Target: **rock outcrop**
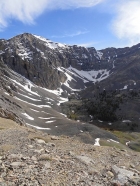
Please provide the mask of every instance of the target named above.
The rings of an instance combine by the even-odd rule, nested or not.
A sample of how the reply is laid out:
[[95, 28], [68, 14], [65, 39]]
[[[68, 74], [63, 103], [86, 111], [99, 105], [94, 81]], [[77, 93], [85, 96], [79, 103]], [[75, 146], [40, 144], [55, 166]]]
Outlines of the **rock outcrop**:
[[[109, 81], [111, 85], [113, 82], [112, 88], [117, 88], [136, 83], [139, 83], [138, 74], [139, 74], [140, 44], [134, 46], [130, 48], [129, 47], [116, 49], [117, 48], [109, 48], [102, 50], [98, 51], [93, 47], [88, 48], [75, 45], [71, 46], [53, 42], [47, 39], [42, 38], [38, 36], [26, 33], [25, 33], [8, 40], [0, 40], [0, 55], [4, 62], [6, 64], [15, 71], [20, 74], [24, 76], [36, 84], [50, 89], [57, 89], [60, 85], [66, 81], [67, 77], [65, 73], [67, 68], [71, 66], [72, 67], [77, 70], [81, 70], [86, 72], [93, 70], [98, 71], [103, 69], [109, 72]], [[105, 76], [102, 71], [94, 78], [100, 81], [105, 78], [100, 78], [98, 77]], [[64, 67], [63, 71], [60, 67]]]

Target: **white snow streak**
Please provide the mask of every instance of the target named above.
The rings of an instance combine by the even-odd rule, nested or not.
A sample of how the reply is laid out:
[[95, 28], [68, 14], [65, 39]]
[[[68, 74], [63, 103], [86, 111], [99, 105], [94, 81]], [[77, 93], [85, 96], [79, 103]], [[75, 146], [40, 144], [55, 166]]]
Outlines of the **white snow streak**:
[[28, 96], [24, 95], [20, 93], [17, 93], [20, 95], [27, 98], [32, 100], [35, 101], [40, 101], [42, 100], [35, 99]]
[[26, 113], [22, 113], [22, 115], [24, 115], [27, 119], [32, 120], [34, 120], [34, 118], [30, 116]]
[[26, 123], [26, 125], [33, 127], [37, 129], [44, 130], [51, 130], [51, 128], [44, 128], [36, 126]]
[[106, 141], [110, 142], [111, 140], [112, 142], [119, 143], [119, 142], [112, 139], [110, 139]]
[[44, 123], [52, 123], [56, 121], [57, 120], [52, 120], [54, 121], [47, 121]]
[[44, 118], [42, 117], [37, 117], [40, 119], [47, 120], [55, 118], [55, 117]]
[[14, 98], [18, 100], [31, 105], [39, 108], [45, 108], [43, 107], [52, 108], [48, 105], [36, 105], [28, 102], [16, 97], [15, 95]]
[[35, 110], [31, 108], [30, 109], [35, 112], [41, 112], [36, 110]]

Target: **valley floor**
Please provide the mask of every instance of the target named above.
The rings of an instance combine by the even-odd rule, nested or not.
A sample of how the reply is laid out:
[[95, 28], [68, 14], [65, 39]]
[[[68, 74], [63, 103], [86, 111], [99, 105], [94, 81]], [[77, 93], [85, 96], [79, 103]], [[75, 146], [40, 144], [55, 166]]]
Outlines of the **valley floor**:
[[126, 186], [140, 185], [140, 153], [133, 151], [129, 149], [121, 149], [114, 147], [97, 146], [89, 144], [82, 143], [79, 138], [75, 136], [71, 137], [63, 136], [56, 137], [28, 127], [20, 126], [11, 120], [0, 118], [0, 185], [3, 186], [47, 186], [107, 186], [113, 186], [128, 185]]

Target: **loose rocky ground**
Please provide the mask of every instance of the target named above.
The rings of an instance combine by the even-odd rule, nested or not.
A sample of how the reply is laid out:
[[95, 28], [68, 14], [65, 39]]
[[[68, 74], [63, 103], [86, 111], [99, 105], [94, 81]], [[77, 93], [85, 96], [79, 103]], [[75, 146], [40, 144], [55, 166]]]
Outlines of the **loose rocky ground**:
[[82, 143], [78, 138], [74, 137], [59, 136], [59, 137], [49, 135], [33, 129], [22, 126], [22, 127], [10, 120], [0, 118], [0, 186], [75, 186], [118, 186], [122, 185], [127, 186], [140, 185], [140, 153], [131, 150], [121, 149], [121, 150], [114, 147], [108, 147], [96, 146], [89, 144]]

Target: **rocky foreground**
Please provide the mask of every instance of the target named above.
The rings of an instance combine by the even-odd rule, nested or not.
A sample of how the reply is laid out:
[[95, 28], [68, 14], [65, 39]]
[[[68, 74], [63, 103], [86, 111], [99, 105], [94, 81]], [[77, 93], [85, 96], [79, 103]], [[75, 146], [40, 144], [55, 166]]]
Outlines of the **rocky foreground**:
[[114, 147], [104, 147], [87, 144], [80, 142], [78, 138], [74, 137], [59, 136], [59, 137], [49, 135], [33, 129], [21, 126], [10, 120], [0, 118], [0, 186], [70, 186], [114, 186], [127, 186], [140, 185], [140, 153], [135, 152], [131, 150], [121, 149], [121, 150]]

